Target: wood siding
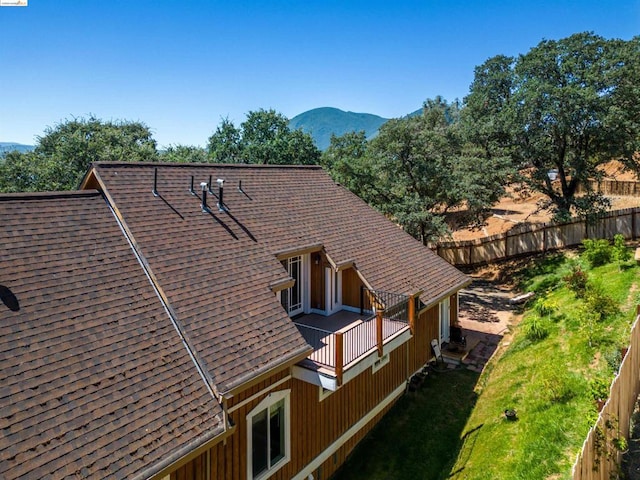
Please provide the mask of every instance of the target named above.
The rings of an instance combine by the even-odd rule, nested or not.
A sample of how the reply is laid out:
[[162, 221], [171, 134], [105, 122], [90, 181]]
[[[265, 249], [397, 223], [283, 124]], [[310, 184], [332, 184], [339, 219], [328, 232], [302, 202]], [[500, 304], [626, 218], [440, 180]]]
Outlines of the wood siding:
[[325, 262], [323, 256], [320, 252], [315, 252], [310, 255], [310, 262], [311, 266], [310, 271], [310, 306], [314, 309], [325, 310]]
[[[438, 335], [438, 317], [439, 307], [436, 305], [418, 314], [412, 339], [391, 352], [389, 362], [375, 372], [369, 368], [321, 400], [318, 386], [291, 377], [291, 369], [286, 369], [247, 389], [229, 400], [227, 407], [236, 429], [226, 440], [217, 444], [207, 452], [171, 474], [171, 480], [207, 480], [212, 479], [247, 480], [247, 414], [270, 393], [290, 389], [290, 432], [291, 460], [272, 475], [270, 479], [290, 479], [302, 470], [405, 383], [411, 375], [432, 358], [430, 341]], [[358, 443], [384, 415], [395, 402], [391, 402], [365, 423], [363, 427], [349, 438], [313, 471], [315, 480], [324, 480], [335, 472]]]
[[411, 373], [416, 372], [434, 356], [431, 348], [431, 339], [438, 339], [439, 331], [439, 304], [437, 304], [419, 313], [415, 325], [414, 334], [409, 343], [411, 364], [410, 368]]
[[342, 273], [342, 304], [351, 307], [360, 308], [360, 294], [363, 284], [360, 278], [354, 268], [347, 268]]

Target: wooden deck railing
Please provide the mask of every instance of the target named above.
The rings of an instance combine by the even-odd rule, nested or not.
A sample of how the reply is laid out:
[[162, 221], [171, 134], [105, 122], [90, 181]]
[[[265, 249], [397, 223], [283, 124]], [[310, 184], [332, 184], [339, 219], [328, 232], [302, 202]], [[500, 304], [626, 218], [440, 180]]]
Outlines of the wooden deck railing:
[[[335, 371], [339, 383], [341, 383], [344, 369], [352, 363], [357, 361], [377, 348], [379, 355], [382, 355], [384, 343], [394, 335], [414, 323], [402, 318], [390, 318], [386, 315], [384, 310], [379, 310], [376, 314], [355, 325], [333, 332], [310, 326], [300, 323], [294, 322], [305, 339], [315, 350], [308, 358], [321, 366], [327, 367]], [[413, 314], [416, 309], [411, 309]]]

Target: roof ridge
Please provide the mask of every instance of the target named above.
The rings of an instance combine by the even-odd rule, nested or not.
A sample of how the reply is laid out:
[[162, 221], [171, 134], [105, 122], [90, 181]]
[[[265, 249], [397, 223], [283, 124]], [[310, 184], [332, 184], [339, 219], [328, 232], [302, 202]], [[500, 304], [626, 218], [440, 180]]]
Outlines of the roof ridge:
[[0, 193], [0, 201], [22, 200], [43, 199], [58, 199], [63, 198], [86, 197], [101, 196], [100, 192], [97, 190], [74, 190], [72, 191], [35, 192], [24, 192]]
[[169, 167], [181, 169], [200, 168], [214, 168], [237, 169], [294, 169], [317, 170], [322, 170], [321, 166], [316, 164], [312, 165], [286, 165], [234, 163], [184, 163], [162, 162], [107, 162], [93, 162], [92, 167], [110, 168], [119, 167], [133, 168], [140, 167]]

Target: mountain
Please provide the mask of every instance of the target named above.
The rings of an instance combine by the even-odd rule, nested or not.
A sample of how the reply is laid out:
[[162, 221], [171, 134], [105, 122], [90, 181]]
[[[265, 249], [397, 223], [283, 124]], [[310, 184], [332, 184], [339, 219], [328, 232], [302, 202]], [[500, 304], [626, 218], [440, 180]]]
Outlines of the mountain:
[[332, 134], [339, 136], [352, 131], [359, 131], [363, 130], [368, 139], [376, 135], [381, 125], [385, 123], [388, 119], [372, 114], [362, 113], [346, 112], [336, 108], [328, 107], [321, 107], [304, 112], [292, 118], [289, 123], [289, 126], [292, 130], [301, 129], [312, 136], [317, 146], [320, 150], [325, 150], [330, 144], [330, 139]]
[[10, 142], [0, 142], [0, 155], [4, 154], [4, 153], [16, 150], [23, 153], [25, 152], [32, 151], [35, 147], [31, 145], [27, 145]]

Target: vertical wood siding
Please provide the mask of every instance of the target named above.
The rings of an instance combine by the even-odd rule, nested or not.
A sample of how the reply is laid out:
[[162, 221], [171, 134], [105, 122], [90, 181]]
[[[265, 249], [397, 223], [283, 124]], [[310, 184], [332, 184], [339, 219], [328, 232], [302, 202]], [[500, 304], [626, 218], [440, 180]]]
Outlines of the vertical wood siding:
[[353, 268], [347, 268], [342, 273], [342, 301], [343, 305], [359, 308], [360, 306], [360, 293], [363, 283]]
[[[323, 310], [325, 309], [325, 292], [324, 261], [320, 252], [315, 252], [310, 255], [311, 259], [310, 262], [311, 266], [310, 273], [310, 300], [311, 308]], [[318, 264], [316, 264], [316, 260], [318, 260]]]
[[[228, 404], [236, 430], [232, 435], [209, 450], [209, 458], [204, 454], [171, 474], [171, 480], [203, 480], [214, 479], [245, 480], [247, 476], [247, 434], [246, 415], [270, 393], [290, 389], [290, 426], [291, 460], [269, 478], [285, 480], [294, 476], [310, 463], [407, 380], [409, 376], [432, 358], [430, 341], [438, 335], [438, 304], [420, 314], [416, 322], [414, 336], [406, 343], [390, 353], [390, 361], [375, 372], [369, 368], [321, 401], [318, 386], [292, 378], [269, 390], [270, 386], [291, 374], [290, 370], [286, 369], [247, 389], [230, 400]], [[347, 441], [313, 473], [316, 480], [327, 478], [336, 471], [357, 444], [392, 406], [392, 402]], [[257, 396], [245, 404], [241, 404], [253, 395]], [[236, 405], [242, 406], [233, 410]]]

